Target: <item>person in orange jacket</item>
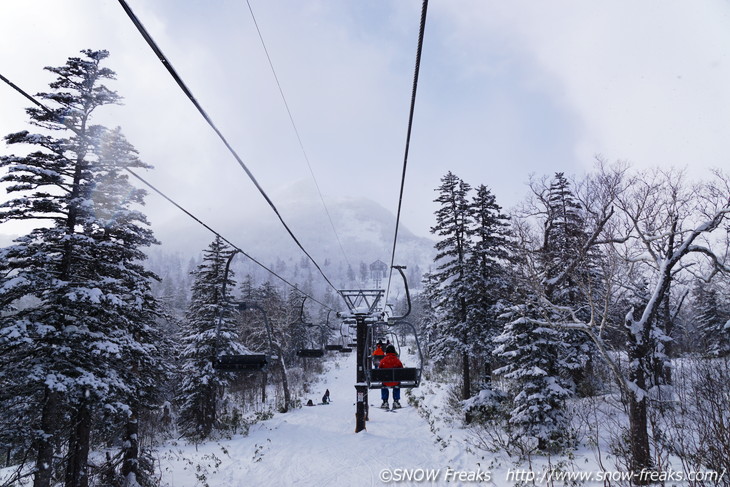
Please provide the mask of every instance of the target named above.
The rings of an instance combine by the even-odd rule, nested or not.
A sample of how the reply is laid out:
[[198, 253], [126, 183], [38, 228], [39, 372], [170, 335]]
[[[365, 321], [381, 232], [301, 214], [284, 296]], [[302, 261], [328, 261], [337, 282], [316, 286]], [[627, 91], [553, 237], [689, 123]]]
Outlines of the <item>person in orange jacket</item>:
[[[384, 382], [381, 391], [381, 398], [383, 401], [381, 408], [388, 409], [389, 387], [393, 387], [393, 409], [400, 408], [400, 382]], [[392, 345], [387, 345], [385, 352], [385, 357], [380, 360], [379, 368], [403, 368], [403, 364], [399, 359], [394, 346]]]
[[385, 355], [383, 348], [382, 340], [377, 342], [376, 347], [372, 354], [373, 358], [373, 366], [374, 368], [378, 368], [381, 360]]

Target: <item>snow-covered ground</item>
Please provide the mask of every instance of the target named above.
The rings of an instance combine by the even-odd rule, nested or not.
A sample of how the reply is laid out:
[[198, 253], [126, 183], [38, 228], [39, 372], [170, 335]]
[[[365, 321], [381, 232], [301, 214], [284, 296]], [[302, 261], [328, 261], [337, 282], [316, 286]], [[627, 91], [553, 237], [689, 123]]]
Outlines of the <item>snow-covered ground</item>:
[[[599, 398], [573, 409], [575, 426], [582, 430], [581, 443], [570, 455], [554, 457], [536, 456], [521, 459], [510, 457], [503, 451], [490, 452], [473, 446], [480, 441], [475, 432], [463, 426], [460, 414], [456, 415], [447, 405], [451, 385], [425, 381], [410, 392], [420, 407], [407, 404], [408, 394], [404, 393], [401, 401], [405, 407], [395, 412], [381, 411], [379, 390], [370, 391], [370, 415], [366, 431], [355, 433], [355, 358], [351, 355], [329, 357], [325, 372], [308, 398], [318, 404], [325, 389], [330, 389], [332, 404], [299, 408], [253, 425], [247, 436], [208, 442], [197, 446], [179, 442], [162, 445], [158, 450], [163, 486], [178, 487], [196, 486], [227, 487], [270, 485], [275, 486], [309, 486], [460, 485], [526, 486], [599, 485], [626, 486], [630, 483], [623, 468], [609, 452], [608, 444], [610, 437], [619, 434], [619, 425], [626, 421], [616, 407]], [[670, 476], [663, 485], [688, 485]], [[413, 357], [405, 357], [404, 362], [413, 366]], [[667, 463], [663, 469], [677, 473]]]
[[[604, 468], [600, 467], [593, 449], [581, 445], [570, 457], [533, 457], [528, 460], [508, 457], [504, 452], [489, 452], [473, 447], [476, 437], [446, 405], [451, 386], [424, 380], [420, 388], [411, 390], [421, 409], [407, 403], [408, 394], [404, 393], [402, 399], [403, 408], [391, 413], [380, 409], [380, 391], [370, 390], [370, 413], [366, 431], [355, 433], [355, 360], [353, 354], [328, 358], [325, 372], [309, 397], [316, 405], [327, 388], [331, 392], [332, 404], [299, 408], [253, 425], [247, 435], [195, 445], [180, 442], [161, 445], [158, 451], [163, 486], [178, 487], [198, 486], [227, 487], [270, 485], [281, 486], [311, 486], [450, 485], [490, 485], [503, 486], [526, 485], [606, 485], [598, 476], [619, 475], [610, 456], [602, 453]], [[566, 482], [546, 477], [549, 470], [562, 474], [588, 475], [592, 477]], [[610, 485], [629, 485], [614, 478]], [[412, 357], [405, 357], [406, 365], [413, 365]]]
[[[326, 371], [314, 385], [309, 399], [318, 404], [326, 388], [330, 391], [332, 402], [328, 405], [305, 406], [251, 425], [248, 433], [195, 445], [181, 440], [164, 443], [156, 449], [162, 487], [314, 486], [319, 487], [441, 485], [457, 486], [466, 485], [519, 486], [605, 485], [620, 486], [628, 485], [624, 470], [608, 452], [609, 429], [618, 434], [618, 424], [624, 421], [617, 409], [602, 399], [596, 399], [592, 409], [575, 410], [574, 423], [583, 423], [582, 444], [570, 456], [556, 457], [533, 456], [527, 459], [510, 458], [504, 451], [489, 452], [474, 446], [478, 438], [447, 405], [451, 385], [428, 381], [402, 397], [403, 409], [391, 412], [379, 409], [380, 395], [378, 390], [370, 390], [370, 415], [366, 431], [355, 433], [355, 358], [352, 354], [329, 356]], [[670, 478], [664, 485], [688, 485]], [[413, 365], [412, 357], [405, 357], [405, 365]], [[416, 400], [407, 404], [409, 393]], [[0, 470], [0, 479], [10, 471]], [[574, 475], [570, 480], [560, 475]], [[585, 422], [593, 424], [586, 430]]]
[[[247, 436], [236, 436], [229, 440], [221, 440], [196, 446], [183, 444], [161, 446], [159, 453], [164, 485], [179, 487], [207, 485], [221, 487], [249, 485], [336, 486], [362, 486], [383, 485], [393, 477], [431, 474], [443, 481], [447, 469], [477, 471], [477, 457], [468, 453], [458, 441], [452, 441], [445, 447], [432, 432], [429, 424], [414, 407], [407, 406], [404, 393], [402, 400], [404, 408], [394, 412], [380, 410], [380, 390], [370, 390], [370, 413], [366, 431], [355, 434], [354, 355], [338, 356], [327, 366], [328, 370], [310, 398], [317, 404], [326, 388], [331, 392], [332, 404], [300, 408], [253, 425]], [[412, 482], [397, 482], [406, 486]]]

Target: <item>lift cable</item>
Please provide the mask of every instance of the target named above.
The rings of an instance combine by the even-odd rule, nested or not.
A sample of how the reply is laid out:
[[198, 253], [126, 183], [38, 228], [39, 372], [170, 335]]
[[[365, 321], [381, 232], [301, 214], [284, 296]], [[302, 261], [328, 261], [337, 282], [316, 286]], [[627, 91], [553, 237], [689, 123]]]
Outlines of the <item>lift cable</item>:
[[249, 0], [246, 0], [247, 5], [264, 51], [283, 102], [300, 147], [302, 153], [323, 206], [343, 256], [347, 264], [351, 267], [351, 265], [335, 227], [329, 210], [326, 204], [300, 135], [275, 69], [271, 58]]
[[[230, 246], [241, 253], [253, 262], [302, 294], [327, 309], [334, 311], [331, 307], [302, 291], [296, 286], [263, 264], [216, 231], [197, 217], [177, 203], [128, 167], [123, 168], [137, 179], [190, 217], [205, 228], [215, 235], [219, 237]], [[54, 112], [0, 73], [0, 79], [10, 86], [27, 99], [40, 108], [51, 115], [55, 115]], [[76, 131], [69, 124], [63, 123], [70, 129]]]
[[170, 62], [162, 52], [140, 21], [128, 5], [125, 0], [119, 0], [120, 4], [143, 37], [181, 89], [221, 140], [254, 184], [276, 215], [290, 236], [296, 244], [309, 259], [332, 289], [336, 291], [338, 290], [324, 273], [320, 266], [301, 244], [287, 224], [276, 207], [247, 166], [219, 130], [187, 87]]
[[388, 281], [385, 296], [384, 305], [386, 305], [391, 284], [398, 234], [404, 188], [407, 166], [414, 113], [418, 83], [422, 50], [427, 14], [428, 0], [423, 0], [415, 66], [408, 124], [402, 173], [395, 227]]
[[129, 168], [125, 168], [129, 173], [169, 202], [182, 211], [205, 228], [225, 242], [233, 248], [241, 253], [253, 262], [279, 279], [306, 297], [319, 304], [328, 310], [332, 310], [332, 308], [304, 292], [297, 286], [267, 267], [249, 254], [234, 244], [229, 240], [173, 200]]

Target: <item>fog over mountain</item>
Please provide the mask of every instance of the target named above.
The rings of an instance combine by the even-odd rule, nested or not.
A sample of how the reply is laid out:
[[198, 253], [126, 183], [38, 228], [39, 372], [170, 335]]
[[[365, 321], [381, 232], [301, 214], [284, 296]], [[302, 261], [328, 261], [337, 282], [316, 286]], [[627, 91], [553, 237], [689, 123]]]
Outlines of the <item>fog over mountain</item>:
[[[354, 284], [372, 287], [375, 282], [362, 282], [362, 263], [368, 266], [377, 259], [390, 264], [396, 215], [379, 202], [366, 197], [349, 197], [327, 198], [328, 215], [310, 183], [299, 182], [273, 194], [272, 198], [285, 221], [304, 248], [309, 252], [336, 286], [346, 287]], [[305, 281], [304, 275], [298, 274], [297, 266], [305, 269], [304, 274], [311, 274], [317, 288], [323, 280], [313, 267], [306, 269], [309, 264], [305, 255], [296, 245], [272, 210], [267, 207], [240, 207], [219, 201], [211, 201], [210, 206], [216, 209], [215, 214], [202, 216], [203, 221], [261, 263], [300, 283]], [[168, 269], [171, 265], [178, 268], [184, 273], [191, 269], [190, 259], [197, 259], [214, 238], [213, 234], [187, 216], [172, 209], [173, 213], [165, 217], [153, 211], [150, 217], [152, 228], [161, 244], [148, 250], [152, 269], [163, 276], [169, 273]], [[413, 234], [402, 222], [399, 230], [395, 264], [407, 266], [412, 287], [418, 287], [421, 273], [426, 272], [434, 259], [434, 240]], [[235, 259], [233, 269], [240, 275], [251, 274], [258, 280], [270, 279], [268, 273], [245, 257]], [[20, 234], [0, 234], [0, 245], [7, 246]], [[348, 278], [348, 265], [358, 278], [356, 283]], [[333, 230], [333, 225], [339, 237], [339, 242]], [[168, 263], [172, 257], [177, 264]]]
[[[321, 201], [306, 194], [306, 188], [302, 185], [287, 190], [285, 196], [278, 194], [274, 200], [282, 216], [296, 237], [338, 288], [354, 286], [377, 287], [375, 280], [363, 279], [363, 264], [367, 266], [379, 259], [389, 265], [392, 250], [395, 215], [379, 203], [368, 198], [340, 198], [328, 200], [329, 218]], [[299, 285], [310, 283], [317, 290], [326, 283], [294, 242], [271, 210], [256, 212], [230, 208], [222, 211], [213, 227], [228, 239], [257, 260]], [[151, 267], [158, 273], [167, 274], [165, 261], [173, 254], [184, 268], [191, 258], [196, 259], [213, 239], [213, 233], [198, 231], [201, 227], [192, 220], [166, 221], [152, 227], [163, 245], [151, 250]], [[401, 223], [398, 238], [395, 265], [407, 265], [411, 287], [419, 288], [421, 274], [427, 271], [433, 261], [434, 249], [432, 240], [415, 235]], [[267, 280], [272, 276], [243, 256], [235, 259], [232, 267], [238, 276], [251, 275], [256, 281]], [[399, 276], [393, 283], [396, 294], [401, 292]], [[339, 237], [339, 242], [332, 229], [333, 224]]]

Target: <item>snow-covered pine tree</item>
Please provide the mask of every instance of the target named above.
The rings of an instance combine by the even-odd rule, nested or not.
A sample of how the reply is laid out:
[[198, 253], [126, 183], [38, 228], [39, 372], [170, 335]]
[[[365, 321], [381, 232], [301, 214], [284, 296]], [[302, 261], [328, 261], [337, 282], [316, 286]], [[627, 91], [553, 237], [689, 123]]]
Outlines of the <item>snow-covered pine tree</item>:
[[540, 308], [530, 295], [521, 293], [521, 298], [514, 297], [515, 301], [523, 301], [505, 313], [507, 320], [503, 333], [494, 340], [498, 345], [493, 353], [505, 364], [493, 372], [506, 380], [512, 403], [507, 423], [514, 437], [528, 436], [537, 439], [537, 447], [541, 452], [557, 451], [567, 446], [569, 439], [569, 422], [566, 416], [564, 404], [571, 392], [560, 372], [566, 365], [560, 362], [563, 349], [561, 330], [553, 327], [540, 318]]
[[491, 360], [494, 347], [493, 339], [502, 332], [503, 322], [498, 317], [502, 312], [501, 308], [511, 293], [512, 284], [509, 274], [510, 257], [509, 218], [501, 212], [501, 208], [497, 203], [495, 197], [485, 185], [479, 185], [470, 207], [472, 226], [471, 232], [473, 241], [471, 254], [467, 258], [467, 313], [468, 329], [471, 336], [469, 340], [473, 345], [471, 353], [476, 361], [481, 362], [479, 369], [484, 371], [484, 381], [486, 385], [491, 379]]
[[725, 356], [730, 353], [730, 303], [719, 298], [720, 294], [717, 284], [713, 282], [709, 283], [698, 281], [693, 288], [693, 311], [696, 330], [699, 334], [698, 351], [713, 356]]
[[497, 342], [501, 344], [495, 351], [496, 358], [506, 365], [494, 372], [509, 380], [513, 405], [508, 422], [520, 433], [537, 438], [539, 450], [552, 450], [566, 446], [568, 439], [568, 422], [564, 412], [565, 400], [571, 395], [574, 384], [571, 375], [588, 361], [588, 336], [579, 332], [567, 330], [555, 324], [571, 321], [572, 315], [563, 318], [555, 306], [577, 311], [585, 306], [581, 285], [585, 285], [588, 273], [582, 261], [576, 261], [584, 252], [584, 245], [588, 239], [580, 206], [571, 191], [567, 180], [562, 173], [557, 173], [551, 185], [531, 184], [538, 201], [528, 213], [544, 215], [542, 231], [534, 231], [529, 222], [519, 222], [516, 228], [520, 241], [516, 248], [516, 264], [512, 272], [516, 286], [510, 299], [514, 306], [504, 316], [510, 318]]
[[454, 355], [461, 361], [462, 374], [461, 398], [465, 400], [471, 396], [471, 379], [470, 356], [475, 345], [472, 341], [467, 318], [469, 288], [467, 262], [471, 248], [470, 233], [471, 221], [469, 194], [471, 186], [449, 171], [441, 180], [441, 184], [437, 190], [439, 194], [435, 201], [441, 205], [436, 212], [436, 224], [430, 231], [441, 239], [435, 245], [437, 252], [435, 259], [438, 268], [429, 274], [434, 283], [440, 320], [432, 324], [432, 330], [427, 334], [434, 338], [430, 345], [430, 355], [438, 360]]
[[[248, 349], [238, 340], [236, 310], [232, 304], [231, 295], [235, 284], [231, 270], [226, 277], [226, 264], [234, 251], [224, 243], [220, 237], [216, 237], [203, 254], [203, 261], [192, 273], [194, 279], [189, 307], [185, 317], [181, 341], [181, 384], [178, 397], [179, 407], [178, 425], [183, 435], [198, 442], [209, 437], [217, 422], [217, 404], [223, 392], [230, 385], [231, 375], [213, 370], [213, 359], [219, 355], [248, 353]], [[224, 285], [226, 289], [225, 298], [223, 294]]]
[[[119, 96], [101, 83], [114, 78], [114, 72], [100, 65], [109, 52], [85, 50], [83, 58], [70, 57], [64, 66], [45, 68], [58, 77], [50, 86], [54, 91], [38, 95], [49, 107], [27, 109], [32, 124], [42, 129], [40, 133], [18, 132], [5, 137], [9, 144], [29, 144], [34, 150], [23, 156], [10, 155], [0, 158], [0, 165], [8, 169], [2, 180], [17, 197], [0, 205], [0, 221], [29, 220], [46, 224], [15, 240], [15, 244], [0, 251], [0, 341], [5, 351], [0, 358], [0, 371], [6, 396], [2, 396], [3, 423], [19, 426], [24, 432], [17, 444], [31, 443], [29, 454], [35, 458], [34, 486], [48, 486], [57, 475], [55, 458], [66, 458], [65, 485], [84, 486], [88, 484], [88, 456], [95, 409], [130, 411], [149, 404], [149, 392], [163, 370], [154, 344], [156, 303], [150, 292], [149, 280], [154, 277], [141, 266], [143, 248], [155, 242], [144, 215], [132, 207], [142, 204], [145, 192], [132, 188], [122, 170], [128, 167], [147, 168], [119, 131], [92, 124], [92, 115], [98, 107], [118, 102]], [[68, 452], [57, 457], [62, 434], [68, 434]]]
[[423, 351], [429, 359], [431, 348], [430, 343], [436, 338], [430, 334], [435, 330], [435, 325], [439, 318], [438, 312], [435, 305], [436, 300], [435, 295], [436, 287], [430, 273], [427, 272], [422, 275], [421, 282], [422, 291], [413, 295], [412, 304], [411, 320], [415, 323], [419, 324], [417, 331], [419, 340], [423, 347]]
[[420, 323], [420, 332], [424, 346], [424, 352], [427, 357], [441, 359], [440, 350], [433, 345], [438, 338], [438, 332], [439, 324], [442, 318], [438, 305], [439, 295], [439, 289], [438, 284], [429, 271], [422, 276], [422, 283], [423, 291], [414, 297], [414, 312], [420, 313], [413, 318], [416, 322]]
[[[583, 209], [572, 190], [570, 183], [562, 172], [557, 172], [547, 191], [542, 197], [546, 216], [544, 223], [543, 244], [538, 253], [538, 259], [543, 277], [546, 298], [555, 305], [569, 307], [573, 310], [577, 310], [577, 317], [586, 322], [590, 316], [584, 291], [600, 280], [595, 275], [600, 268], [598, 251], [593, 247], [585, 253], [583, 248], [588, 240], [589, 236]], [[565, 348], [560, 354], [567, 369], [562, 374], [569, 374], [574, 383], [573, 387], [584, 392], [593, 390], [591, 373], [593, 369], [592, 358], [596, 354], [595, 347], [588, 335], [580, 331], [570, 330], [562, 330], [561, 340]], [[578, 257], [582, 257], [566, 276], [566, 268]]]
[[[106, 303], [103, 314], [96, 310], [97, 318], [111, 338], [108, 343], [117, 345], [119, 361], [112, 366], [106, 360], [98, 363], [97, 367], [114, 370], [113, 380], [119, 382], [104, 404], [106, 413], [114, 412], [123, 426], [117, 435], [122, 438], [123, 460], [120, 473], [128, 485], [149, 484], [155, 472], [142, 470], [140, 460], [144, 453], [139, 446], [139, 423], [143, 413], [156, 407], [160, 402], [159, 387], [169, 372], [164, 360], [168, 352], [164, 348], [170, 341], [162, 335], [159, 326], [159, 308], [151, 290], [152, 279], [157, 278], [141, 264], [147, 258], [142, 249], [156, 242], [143, 214], [128, 207], [131, 202], [143, 204], [144, 191], [134, 189], [129, 183], [127, 175], [121, 171], [126, 167], [141, 167], [134, 150], [117, 129], [108, 132], [102, 141], [92, 198], [95, 221], [86, 221], [86, 234], [96, 239], [95, 259], [90, 265], [97, 280], [95, 284], [103, 294]], [[67, 485], [75, 485], [88, 457], [89, 431], [83, 430], [83, 422], [76, 419], [76, 425], [82, 430], [71, 437], [70, 446], [76, 445], [87, 450], [83, 454], [69, 457], [78, 463], [67, 475]], [[77, 407], [76, 414], [81, 417], [85, 414], [82, 407]]]

